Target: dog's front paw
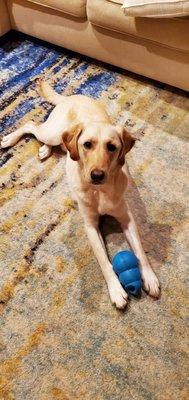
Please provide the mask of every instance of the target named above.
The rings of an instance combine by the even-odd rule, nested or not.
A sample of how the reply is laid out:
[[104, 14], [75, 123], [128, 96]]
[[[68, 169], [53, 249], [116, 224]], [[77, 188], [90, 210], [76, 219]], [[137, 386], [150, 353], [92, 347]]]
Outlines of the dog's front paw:
[[127, 304], [127, 300], [128, 296], [127, 294], [116, 277], [112, 279], [108, 284], [109, 293], [112, 304], [113, 304], [119, 309], [123, 309], [125, 308]]
[[159, 297], [160, 293], [160, 285], [158, 279], [153, 271], [150, 267], [147, 268], [141, 271], [142, 275], [143, 285], [144, 290], [151, 296], [157, 298]]

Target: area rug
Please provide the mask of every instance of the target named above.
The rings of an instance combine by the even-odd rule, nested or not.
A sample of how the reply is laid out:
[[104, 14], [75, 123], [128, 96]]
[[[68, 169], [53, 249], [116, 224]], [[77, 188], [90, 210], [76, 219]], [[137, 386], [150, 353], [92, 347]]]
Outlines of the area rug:
[[[127, 157], [130, 173], [130, 182], [127, 196], [138, 224], [144, 248], [161, 283], [162, 291], [161, 299], [154, 301], [143, 292], [141, 299], [131, 299], [125, 312], [117, 311], [110, 303], [108, 292], [97, 262], [90, 248], [77, 207], [71, 200], [65, 176], [65, 157], [59, 148], [55, 148], [51, 157], [42, 163], [38, 158], [39, 144], [36, 139], [28, 135], [12, 148], [1, 152], [1, 183], [0, 306], [0, 398], [6, 400], [92, 400], [183, 400], [187, 398], [186, 380], [187, 372], [187, 332], [186, 328], [187, 310], [187, 213], [188, 205], [187, 184], [188, 162], [189, 102], [186, 93], [164, 85], [100, 63], [90, 59], [13, 32], [12, 36], [2, 39], [0, 51], [0, 79], [1, 135], [5, 135], [29, 120], [42, 121], [47, 117], [52, 108], [38, 93], [38, 78], [46, 79], [59, 93], [67, 95], [75, 93], [87, 94], [104, 102], [113, 121], [122, 123], [140, 139]], [[128, 245], [115, 220], [105, 217], [101, 223], [110, 259], [119, 249], [127, 249]]]

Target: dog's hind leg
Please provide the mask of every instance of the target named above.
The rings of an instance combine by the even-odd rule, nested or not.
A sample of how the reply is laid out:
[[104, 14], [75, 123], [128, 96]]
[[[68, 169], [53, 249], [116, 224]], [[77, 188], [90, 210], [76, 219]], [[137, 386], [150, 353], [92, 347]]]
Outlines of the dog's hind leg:
[[4, 148], [10, 147], [17, 143], [22, 136], [27, 133], [30, 133], [36, 136], [37, 131], [37, 127], [32, 120], [31, 122], [26, 123], [23, 127], [19, 128], [13, 132], [3, 137], [2, 141], [1, 142], [1, 147]]

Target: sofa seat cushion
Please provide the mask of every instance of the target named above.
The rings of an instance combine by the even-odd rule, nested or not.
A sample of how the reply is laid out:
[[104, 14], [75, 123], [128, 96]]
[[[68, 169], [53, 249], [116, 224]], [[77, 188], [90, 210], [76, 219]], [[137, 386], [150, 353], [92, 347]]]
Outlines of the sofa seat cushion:
[[154, 18], [137, 18], [125, 16], [119, 4], [105, 0], [88, 0], [87, 5], [87, 10], [88, 18], [92, 24], [114, 31], [140, 38], [175, 49], [186, 52], [189, 52], [189, 22], [187, 18], [158, 19]]
[[87, 0], [26, 0], [30, 2], [31, 2], [56, 10], [66, 13], [79, 18], [86, 18], [86, 6]]

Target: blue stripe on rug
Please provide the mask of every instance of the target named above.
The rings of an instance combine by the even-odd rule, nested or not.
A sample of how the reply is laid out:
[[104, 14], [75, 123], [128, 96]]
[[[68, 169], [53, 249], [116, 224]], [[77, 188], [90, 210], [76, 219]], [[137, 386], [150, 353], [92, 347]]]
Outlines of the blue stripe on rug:
[[61, 62], [52, 69], [51, 74], [52, 75], [54, 75], [58, 73], [62, 68], [63, 67], [68, 65], [69, 63], [70, 65], [71, 60], [69, 59], [65, 56], [62, 61], [63, 62]]
[[104, 91], [111, 85], [115, 82], [117, 78], [117, 74], [109, 72], [106, 71], [99, 74], [94, 75], [90, 77], [83, 83], [82, 83], [80, 87], [76, 89], [75, 94], [79, 94], [91, 96], [94, 98], [98, 98], [102, 92], [103, 91]]
[[77, 80], [81, 79], [80, 78], [86, 71], [90, 65], [90, 63], [85, 61], [86, 62], [84, 62], [76, 69], [75, 78]]
[[[44, 48], [46, 47], [37, 47], [36, 44], [28, 41], [24, 41], [24, 42], [20, 44], [16, 47], [10, 52], [6, 54], [5, 54], [4, 58], [0, 61], [0, 71], [6, 70], [14, 72], [17, 68], [17, 66], [18, 66], [22, 67], [27, 61], [27, 64], [31, 62], [32, 60], [32, 56], [37, 55], [38, 52], [44, 51], [48, 51], [49, 50]], [[35, 62], [35, 58], [33, 61]]]
[[[18, 70], [14, 73], [13, 74], [13, 78], [8, 80], [5, 84], [1, 86], [1, 94], [4, 100], [6, 96], [7, 92], [7, 90], [12, 89], [13, 93], [15, 89], [18, 90], [18, 86], [20, 82], [21, 86], [22, 87], [23, 87], [34, 77], [40, 73], [46, 68], [49, 67], [58, 60], [60, 56], [56, 52], [42, 51], [38, 50], [36, 53], [36, 58], [35, 63], [33, 62], [28, 63], [26, 59], [23, 62], [22, 66], [19, 67], [19, 72]], [[20, 66], [18, 62], [17, 67]], [[29, 67], [28, 69], [28, 65], [29, 63]], [[36, 65], [37, 62], [37, 67]]]
[[[70, 83], [70, 76], [68, 75], [69, 76], [65, 76], [56, 83], [55, 87], [54, 87], [57, 92], [57, 93], [61, 94]], [[81, 64], [83, 65], [79, 65], [79, 67], [75, 68], [73, 75], [71, 78], [71, 79], [75, 79], [79, 80], [81, 77], [86, 71], [89, 66], [90, 65], [86, 62], [85, 62]]]

